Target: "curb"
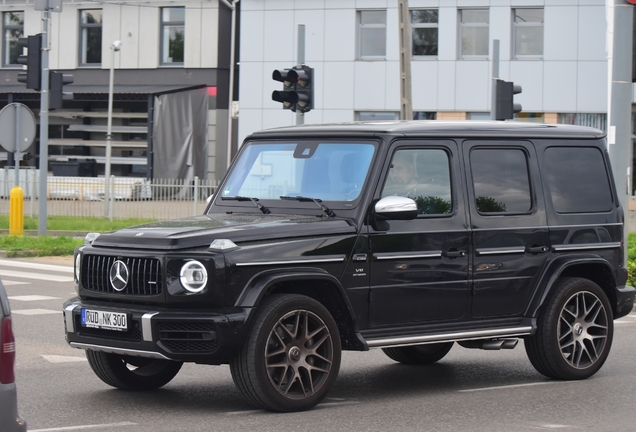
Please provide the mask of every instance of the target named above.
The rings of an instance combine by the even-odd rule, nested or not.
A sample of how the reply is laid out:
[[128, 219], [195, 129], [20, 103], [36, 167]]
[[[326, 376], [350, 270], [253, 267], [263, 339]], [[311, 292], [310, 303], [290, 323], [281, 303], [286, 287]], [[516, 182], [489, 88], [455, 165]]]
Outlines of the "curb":
[[[77, 231], [55, 230], [47, 230], [47, 236], [62, 236], [79, 237], [84, 238], [88, 232], [82, 231]], [[34, 236], [38, 236], [38, 230], [24, 230], [24, 235]], [[0, 229], [0, 235], [9, 235], [9, 229]]]

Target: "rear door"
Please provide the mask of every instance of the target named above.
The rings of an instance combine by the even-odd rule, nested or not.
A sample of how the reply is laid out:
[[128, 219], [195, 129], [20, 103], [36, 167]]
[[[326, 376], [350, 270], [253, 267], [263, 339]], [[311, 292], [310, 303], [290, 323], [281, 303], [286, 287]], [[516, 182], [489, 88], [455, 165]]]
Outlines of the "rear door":
[[389, 325], [459, 319], [467, 314], [470, 295], [468, 280], [468, 263], [469, 235], [460, 178], [460, 165], [457, 144], [453, 141], [422, 141], [397, 143], [392, 149], [390, 160], [384, 170], [385, 178], [376, 194], [376, 198], [393, 195], [408, 196], [417, 202], [419, 216], [414, 220], [389, 220], [389, 230], [377, 231], [369, 227], [371, 287], [370, 322], [375, 325]]
[[549, 235], [535, 148], [531, 142], [517, 141], [498, 142], [492, 141], [465, 141], [463, 145], [464, 164], [467, 175], [470, 222], [473, 234], [473, 253], [472, 276], [473, 282], [472, 315], [476, 318], [519, 315], [523, 310], [530, 298], [534, 286], [549, 254]]

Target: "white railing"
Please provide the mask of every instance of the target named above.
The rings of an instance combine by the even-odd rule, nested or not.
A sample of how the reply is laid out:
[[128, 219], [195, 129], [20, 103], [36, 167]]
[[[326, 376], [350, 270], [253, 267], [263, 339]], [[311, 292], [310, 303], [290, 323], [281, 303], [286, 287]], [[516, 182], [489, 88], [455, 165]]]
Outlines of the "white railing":
[[[202, 180], [197, 177], [189, 181], [177, 179], [152, 179], [125, 177], [113, 177], [109, 183], [112, 199], [109, 210], [104, 200], [105, 192], [105, 179], [101, 177], [72, 177], [51, 176], [47, 177], [47, 215], [52, 216], [107, 217], [112, 214], [112, 218], [138, 218], [162, 220], [191, 216], [201, 214], [205, 208], [207, 197], [213, 194], [218, 184], [216, 180]], [[24, 193], [24, 216], [37, 216], [38, 200], [39, 170], [20, 169], [20, 185]], [[0, 214], [9, 214], [9, 197], [11, 189], [15, 186], [15, 171], [3, 168], [0, 172]]]

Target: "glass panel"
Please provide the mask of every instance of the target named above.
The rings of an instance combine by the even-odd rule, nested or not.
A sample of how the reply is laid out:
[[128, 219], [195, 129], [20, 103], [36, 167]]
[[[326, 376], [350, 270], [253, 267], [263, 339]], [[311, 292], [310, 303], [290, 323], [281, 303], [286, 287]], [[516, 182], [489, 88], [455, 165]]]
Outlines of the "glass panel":
[[516, 55], [543, 55], [543, 26], [535, 27], [525, 26], [516, 28], [515, 47], [515, 51]]
[[401, 150], [396, 152], [391, 164], [388, 176], [381, 195], [382, 197], [394, 195], [405, 196], [415, 200], [418, 208], [418, 214], [447, 214], [452, 212], [452, 205], [449, 160], [448, 155], [445, 151], [438, 149], [422, 149], [420, 150]]
[[486, 27], [462, 27], [462, 55], [487, 55], [489, 46], [488, 43], [488, 33], [489, 29]]
[[185, 7], [178, 7], [176, 8], [162, 8], [162, 22], [185, 22]]
[[531, 209], [530, 189], [526, 155], [522, 150], [512, 149], [474, 149], [470, 155], [470, 161], [476, 201], [476, 208], [481, 213], [525, 213]]
[[361, 11], [360, 16], [361, 24], [386, 24], [386, 11]]
[[163, 31], [164, 31], [163, 38], [163, 50], [162, 63], [183, 63], [184, 59], [184, 26], [164, 26]]
[[102, 35], [102, 27], [93, 27], [89, 28], [83, 28], [84, 47], [85, 47], [83, 63], [90, 64], [97, 63], [101, 63]]
[[422, 23], [438, 23], [438, 9], [430, 9], [426, 10], [410, 10], [411, 16], [411, 21], [413, 24]]
[[461, 10], [462, 23], [489, 23], [489, 14], [488, 10]]
[[5, 27], [4, 36], [4, 65], [10, 65], [17, 64], [17, 59], [22, 53], [22, 49], [18, 47], [17, 43], [19, 38], [23, 36], [23, 26], [24, 12], [4, 12], [4, 23]]
[[601, 152], [595, 148], [553, 147], [546, 149], [544, 158], [548, 184], [554, 208], [558, 213], [575, 213], [602, 212], [611, 210], [613, 204], [611, 190], [609, 184], [608, 176]]
[[392, 112], [358, 112], [358, 121], [373, 121], [398, 120], [400, 114]]
[[412, 32], [413, 36], [412, 45], [412, 55], [438, 55], [438, 28], [414, 28]]
[[101, 24], [102, 22], [102, 10], [84, 10], [81, 12], [82, 24]]
[[241, 155], [230, 175], [222, 193], [223, 197], [242, 196], [263, 199], [280, 200], [280, 196], [302, 196], [331, 201], [353, 201], [358, 197], [364, 184], [375, 149], [372, 144], [356, 143], [287, 143], [283, 144], [251, 144]]
[[386, 28], [361, 28], [360, 41], [360, 57], [373, 56], [385, 56], [386, 52]]
[[544, 23], [544, 9], [540, 8], [535, 9], [515, 9], [514, 14], [515, 12], [515, 23], [531, 23], [529, 22], [538, 23]]

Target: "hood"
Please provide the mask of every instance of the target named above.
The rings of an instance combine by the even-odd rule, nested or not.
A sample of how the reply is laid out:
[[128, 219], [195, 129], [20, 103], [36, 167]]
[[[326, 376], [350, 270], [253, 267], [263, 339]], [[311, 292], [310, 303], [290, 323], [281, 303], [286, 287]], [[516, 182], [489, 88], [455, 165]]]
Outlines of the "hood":
[[356, 228], [349, 219], [319, 217], [303, 215], [214, 214], [151, 223], [128, 228], [101, 235], [92, 243], [96, 247], [106, 247], [163, 250], [173, 250], [206, 247], [216, 239], [228, 239], [237, 244], [246, 242], [270, 240], [299, 237], [352, 234], [356, 232]]

